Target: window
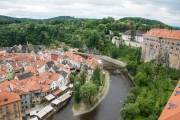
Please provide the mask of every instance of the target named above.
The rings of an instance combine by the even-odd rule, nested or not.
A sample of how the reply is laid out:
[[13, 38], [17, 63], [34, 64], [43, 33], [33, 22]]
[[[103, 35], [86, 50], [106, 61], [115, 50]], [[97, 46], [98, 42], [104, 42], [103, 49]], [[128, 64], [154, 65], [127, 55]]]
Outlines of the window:
[[176, 48], [176, 50], [179, 50], [179, 48]]
[[14, 112], [17, 112], [16, 108], [14, 108]]
[[28, 106], [25, 107], [28, 108]]
[[2, 110], [2, 107], [0, 107], [0, 110]]
[[10, 114], [9, 110], [6, 110], [6, 114]]
[[24, 102], [27, 103], [27, 101]]
[[10, 118], [11, 117], [7, 116], [7, 120], [10, 120]]
[[171, 44], [174, 45], [173, 41]]
[[171, 48], [172, 49], [173, 49], [172, 45]]
[[8, 108], [8, 105], [6, 105], [6, 108]]
[[20, 103], [23, 104], [23, 102]]
[[177, 52], [176, 54], [175, 52], [175, 56], [178, 56]]
[[16, 103], [14, 103], [14, 106], [16, 106]]
[[24, 98], [26, 98], [26, 95], [24, 95]]

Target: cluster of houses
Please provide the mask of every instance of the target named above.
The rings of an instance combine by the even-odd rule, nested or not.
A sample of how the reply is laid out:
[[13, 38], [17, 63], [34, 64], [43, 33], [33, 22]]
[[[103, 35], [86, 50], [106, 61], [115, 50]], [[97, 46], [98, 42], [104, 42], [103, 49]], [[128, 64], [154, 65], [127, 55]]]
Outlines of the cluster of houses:
[[[77, 55], [70, 51], [65, 52], [61, 51], [53, 51], [51, 52], [41, 48], [41, 47], [28, 44], [29, 45], [18, 46], [14, 46], [10, 48], [4, 48], [4, 50], [0, 52], [0, 63], [1, 61], [0, 70], [0, 119], [7, 120], [13, 119], [14, 120], [22, 120], [22, 113], [26, 110], [31, 109], [34, 105], [39, 104], [43, 101], [47, 101], [48, 102], [53, 100], [64, 94], [70, 86], [69, 81], [69, 76], [71, 71], [84, 69], [89, 70], [92, 75], [93, 69], [97, 66], [102, 67], [102, 65], [96, 60], [94, 55], [92, 55], [87, 59], [85, 59], [79, 55]], [[56, 99], [53, 105], [58, 104]], [[60, 98], [61, 100], [65, 98]]]
[[[143, 35], [147, 32], [144, 31], [136, 30], [135, 34], [134, 39], [136, 42], [143, 43]], [[122, 39], [126, 41], [130, 41], [132, 36], [131, 34], [132, 30], [128, 30], [122, 34]]]
[[[123, 44], [130, 45], [133, 47], [142, 47], [143, 40], [143, 36], [146, 32], [144, 31], [136, 30], [134, 34], [133, 32], [134, 35], [132, 35], [132, 30], [127, 30], [127, 31], [123, 33], [118, 33], [123, 35], [121, 36], [123, 37], [114, 36], [112, 39], [112, 43], [116, 45], [118, 47]], [[110, 31], [110, 34], [112, 34], [112, 31]]]

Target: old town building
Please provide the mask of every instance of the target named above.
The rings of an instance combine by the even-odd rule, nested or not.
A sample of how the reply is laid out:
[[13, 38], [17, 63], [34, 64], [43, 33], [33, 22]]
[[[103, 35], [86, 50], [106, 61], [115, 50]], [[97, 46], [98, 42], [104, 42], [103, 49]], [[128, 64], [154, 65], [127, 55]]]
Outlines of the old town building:
[[3, 120], [22, 120], [22, 116], [20, 103], [20, 99], [19, 95], [12, 92], [4, 91], [2, 92], [0, 92], [0, 119]]
[[145, 34], [144, 33], [143, 39], [144, 37], [142, 48], [142, 54], [141, 58], [146, 62], [154, 59], [157, 61], [155, 62], [161, 63], [161, 64], [169, 66], [173, 68], [179, 69], [180, 67], [180, 58], [179, 60], [180, 52], [180, 30], [176, 30], [160, 29], [152, 29]]

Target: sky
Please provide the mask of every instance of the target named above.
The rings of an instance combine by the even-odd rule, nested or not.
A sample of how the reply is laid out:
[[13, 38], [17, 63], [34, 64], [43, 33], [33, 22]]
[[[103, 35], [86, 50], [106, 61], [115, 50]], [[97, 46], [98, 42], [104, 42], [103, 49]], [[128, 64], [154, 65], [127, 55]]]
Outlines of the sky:
[[78, 18], [94, 18], [98, 19], [110, 16], [116, 19], [119, 19], [125, 17], [140, 17], [150, 19], [157, 20], [169, 25], [174, 26], [180, 26], [180, 0], [0, 0], [0, 15], [4, 15], [14, 17], [23, 18], [27, 18], [42, 19], [55, 17], [60, 16], [70, 16]]

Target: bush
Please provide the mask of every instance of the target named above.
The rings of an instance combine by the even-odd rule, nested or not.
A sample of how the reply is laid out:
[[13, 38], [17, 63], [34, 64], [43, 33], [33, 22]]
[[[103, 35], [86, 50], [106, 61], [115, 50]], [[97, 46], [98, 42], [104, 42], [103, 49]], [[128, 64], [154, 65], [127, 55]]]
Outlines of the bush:
[[74, 83], [75, 76], [72, 74], [70, 74], [70, 83]]

